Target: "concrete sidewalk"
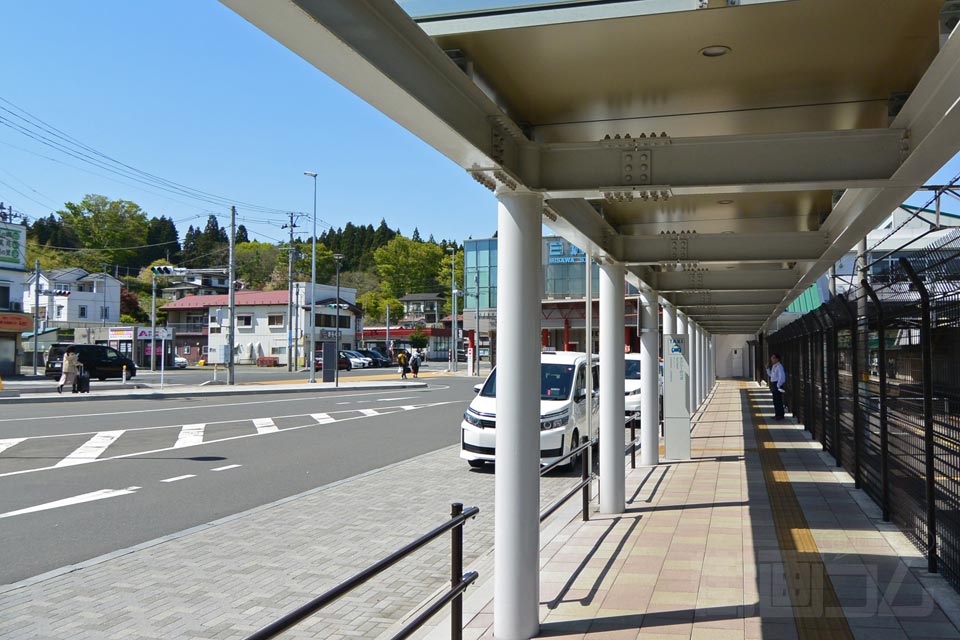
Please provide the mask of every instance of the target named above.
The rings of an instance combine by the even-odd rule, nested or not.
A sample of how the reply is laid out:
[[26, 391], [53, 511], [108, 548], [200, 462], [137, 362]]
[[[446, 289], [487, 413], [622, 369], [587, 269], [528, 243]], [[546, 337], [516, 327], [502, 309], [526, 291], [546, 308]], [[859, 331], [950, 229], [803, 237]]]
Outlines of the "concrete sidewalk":
[[[750, 382], [720, 381], [693, 427], [693, 458], [627, 472], [627, 512], [614, 516], [595, 515], [588, 524], [575, 520], [541, 548], [541, 637], [612, 640], [645, 638], [770, 639], [858, 638], [880, 640], [959, 637], [960, 599], [943, 578], [926, 573], [924, 556], [893, 525], [881, 522], [879, 510], [805, 433], [804, 429], [791, 421], [773, 421], [769, 393]], [[492, 592], [479, 590], [468, 595], [466, 639], [493, 638]], [[420, 637], [446, 638], [448, 622], [440, 622]]]

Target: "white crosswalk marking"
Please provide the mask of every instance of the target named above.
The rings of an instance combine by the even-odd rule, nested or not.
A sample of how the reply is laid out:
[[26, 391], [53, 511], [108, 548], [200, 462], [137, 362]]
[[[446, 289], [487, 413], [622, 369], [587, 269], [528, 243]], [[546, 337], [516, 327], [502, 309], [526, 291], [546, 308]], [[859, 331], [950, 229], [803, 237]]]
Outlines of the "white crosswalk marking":
[[124, 430], [98, 432], [86, 442], [66, 457], [58, 462], [54, 467], [62, 467], [75, 465], [90, 462], [96, 459], [114, 442], [126, 431]]
[[193, 473], [165, 479], [164, 479], [159, 482], [168, 483], [176, 482], [178, 481], [191, 478], [196, 477]]
[[258, 418], [253, 420], [255, 426], [257, 430], [258, 434], [262, 434], [275, 432], [279, 430], [272, 418]]
[[10, 448], [16, 445], [25, 440], [25, 438], [13, 438], [9, 439], [0, 439], [0, 454], [5, 450]]
[[363, 415], [371, 417], [380, 415], [380, 414], [377, 410], [373, 409], [359, 409], [358, 411]]
[[317, 413], [315, 414], [311, 414], [311, 418], [315, 420], [319, 424], [327, 424], [331, 423], [336, 422], [336, 419], [332, 417], [325, 413]]
[[193, 424], [183, 425], [174, 446], [176, 448], [198, 445], [203, 443], [204, 431], [206, 424]]

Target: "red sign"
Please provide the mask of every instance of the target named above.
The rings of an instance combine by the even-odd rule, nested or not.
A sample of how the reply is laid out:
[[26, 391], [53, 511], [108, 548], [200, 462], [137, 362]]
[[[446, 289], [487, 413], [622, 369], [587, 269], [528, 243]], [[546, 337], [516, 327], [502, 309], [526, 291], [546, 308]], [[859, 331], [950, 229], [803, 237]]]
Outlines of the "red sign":
[[31, 316], [27, 314], [15, 313], [0, 313], [0, 331], [4, 331], [21, 332], [28, 331], [33, 329], [33, 321]]

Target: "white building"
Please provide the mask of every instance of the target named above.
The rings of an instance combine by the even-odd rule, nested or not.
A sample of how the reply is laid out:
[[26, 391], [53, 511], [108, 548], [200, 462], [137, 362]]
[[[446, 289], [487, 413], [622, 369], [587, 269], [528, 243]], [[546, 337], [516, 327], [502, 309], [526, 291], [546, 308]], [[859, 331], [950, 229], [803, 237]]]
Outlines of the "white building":
[[0, 376], [17, 373], [17, 354], [22, 352], [21, 333], [33, 330], [32, 318], [22, 313], [23, 282], [25, 270], [26, 228], [22, 225], [0, 221]]
[[[50, 270], [40, 273], [40, 294], [38, 311], [42, 330], [49, 326], [90, 326], [100, 324], [118, 323], [120, 318], [120, 302], [121, 282], [107, 273], [90, 273], [80, 267]], [[27, 276], [22, 297], [22, 305], [25, 312], [33, 315], [36, 289], [36, 274], [31, 273]], [[53, 295], [55, 291], [69, 292], [69, 295]]]
[[[234, 346], [236, 364], [256, 364], [261, 357], [276, 357], [280, 366], [288, 364], [288, 330], [298, 344], [299, 362], [304, 363], [304, 353], [309, 353], [309, 283], [294, 283], [294, 311], [292, 322], [288, 322], [288, 290], [270, 291], [236, 291], [236, 336]], [[229, 301], [227, 295], [198, 295], [184, 297], [161, 307], [167, 314], [167, 326], [175, 330], [176, 352], [192, 362], [200, 360], [222, 363], [229, 329]], [[321, 349], [321, 344], [336, 339], [336, 287], [317, 284], [316, 289], [316, 350]], [[346, 307], [340, 309], [341, 348], [354, 348], [358, 342], [358, 324], [361, 314], [355, 303], [356, 289], [340, 287], [340, 303]]]

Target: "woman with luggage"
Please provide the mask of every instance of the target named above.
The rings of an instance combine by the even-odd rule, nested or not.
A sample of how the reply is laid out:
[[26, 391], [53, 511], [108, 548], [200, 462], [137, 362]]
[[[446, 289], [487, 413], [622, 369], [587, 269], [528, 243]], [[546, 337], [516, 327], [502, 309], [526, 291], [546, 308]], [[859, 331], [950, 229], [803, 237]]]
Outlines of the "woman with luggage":
[[64, 355], [62, 367], [62, 373], [58, 383], [58, 393], [62, 393], [64, 385], [70, 385], [74, 393], [77, 392], [75, 387], [79, 368], [78, 355], [76, 351], [73, 347], [69, 347]]

